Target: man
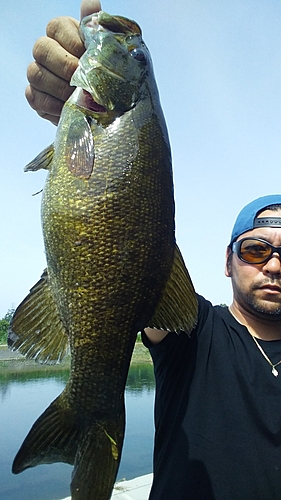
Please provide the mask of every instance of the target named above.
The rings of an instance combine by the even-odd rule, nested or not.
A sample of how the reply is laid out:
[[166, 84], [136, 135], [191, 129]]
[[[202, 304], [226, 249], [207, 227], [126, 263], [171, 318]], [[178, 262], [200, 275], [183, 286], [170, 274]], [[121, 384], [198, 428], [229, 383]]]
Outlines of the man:
[[233, 287], [233, 301], [230, 308], [214, 306], [199, 296], [199, 312], [197, 325], [190, 338], [182, 334], [178, 337], [170, 333], [155, 346], [158, 334], [148, 329], [146, 344], [150, 349], [154, 362], [157, 383], [155, 457], [154, 466], [155, 478], [150, 499], [194, 499], [269, 500], [281, 498], [281, 417], [280, 412], [281, 392], [281, 350], [281, 194], [260, 198], [246, 206], [237, 218], [227, 250], [226, 275], [231, 278]]
[[[231, 278], [233, 289], [233, 301], [230, 307], [213, 306], [202, 297], [198, 296], [199, 312], [195, 329], [187, 335], [184, 331], [180, 335], [147, 328], [143, 334], [143, 339], [153, 357], [156, 378], [154, 479], [150, 500], [281, 500], [281, 195], [269, 195], [253, 201], [242, 210], [235, 223], [226, 255], [226, 276]], [[73, 90], [67, 84], [84, 49], [78, 34], [78, 22], [69, 18], [60, 18], [47, 25], [47, 36], [39, 40], [34, 47], [35, 62], [28, 69], [29, 86], [26, 93], [29, 103], [42, 116], [57, 124], [63, 103]], [[99, 2], [82, 2], [82, 16], [100, 9]], [[206, 262], [208, 248], [206, 243]]]

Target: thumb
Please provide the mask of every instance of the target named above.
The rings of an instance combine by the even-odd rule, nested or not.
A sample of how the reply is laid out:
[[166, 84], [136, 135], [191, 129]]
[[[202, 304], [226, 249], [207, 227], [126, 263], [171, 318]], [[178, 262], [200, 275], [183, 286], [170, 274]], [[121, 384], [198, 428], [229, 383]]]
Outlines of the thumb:
[[101, 5], [99, 0], [82, 0], [80, 10], [80, 16], [82, 20], [84, 17], [99, 11], [101, 10]]

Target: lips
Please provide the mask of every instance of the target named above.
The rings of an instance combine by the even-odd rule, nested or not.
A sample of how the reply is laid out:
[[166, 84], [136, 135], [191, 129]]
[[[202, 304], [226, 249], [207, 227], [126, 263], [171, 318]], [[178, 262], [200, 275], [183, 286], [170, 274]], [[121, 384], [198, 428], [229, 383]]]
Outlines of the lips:
[[281, 287], [277, 286], [278, 285], [274, 285], [266, 284], [268, 285], [264, 285], [260, 287], [260, 289], [264, 290], [270, 293], [281, 293]]

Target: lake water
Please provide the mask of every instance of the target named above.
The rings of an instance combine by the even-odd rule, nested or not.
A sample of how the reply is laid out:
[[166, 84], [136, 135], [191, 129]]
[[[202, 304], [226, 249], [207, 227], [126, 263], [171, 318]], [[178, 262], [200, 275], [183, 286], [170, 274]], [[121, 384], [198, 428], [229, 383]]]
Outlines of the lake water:
[[[0, 372], [0, 410], [1, 420], [0, 443], [0, 500], [57, 500], [69, 496], [72, 467], [66, 464], [42, 465], [25, 471], [18, 475], [12, 475], [11, 470], [13, 459], [26, 435], [34, 422], [56, 396], [60, 394], [64, 387], [68, 378], [68, 370], [41, 369], [33, 372], [9, 373], [5, 371]], [[126, 387], [126, 415], [127, 421], [125, 438], [121, 462], [117, 479], [129, 479], [152, 472], [152, 456], [154, 428], [153, 424], [154, 382], [153, 367], [148, 363], [141, 365], [131, 366]]]

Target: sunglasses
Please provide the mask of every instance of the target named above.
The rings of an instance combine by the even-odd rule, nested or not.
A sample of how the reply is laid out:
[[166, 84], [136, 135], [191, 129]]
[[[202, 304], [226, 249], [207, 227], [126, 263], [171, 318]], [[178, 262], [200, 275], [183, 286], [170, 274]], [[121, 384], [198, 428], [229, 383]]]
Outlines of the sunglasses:
[[278, 253], [281, 260], [281, 247], [276, 247], [265, 241], [261, 239], [257, 238], [245, 238], [238, 241], [234, 242], [232, 246], [233, 252], [237, 254], [238, 258], [242, 261], [246, 263], [255, 264], [261, 264], [266, 262], [272, 257], [273, 253]]

